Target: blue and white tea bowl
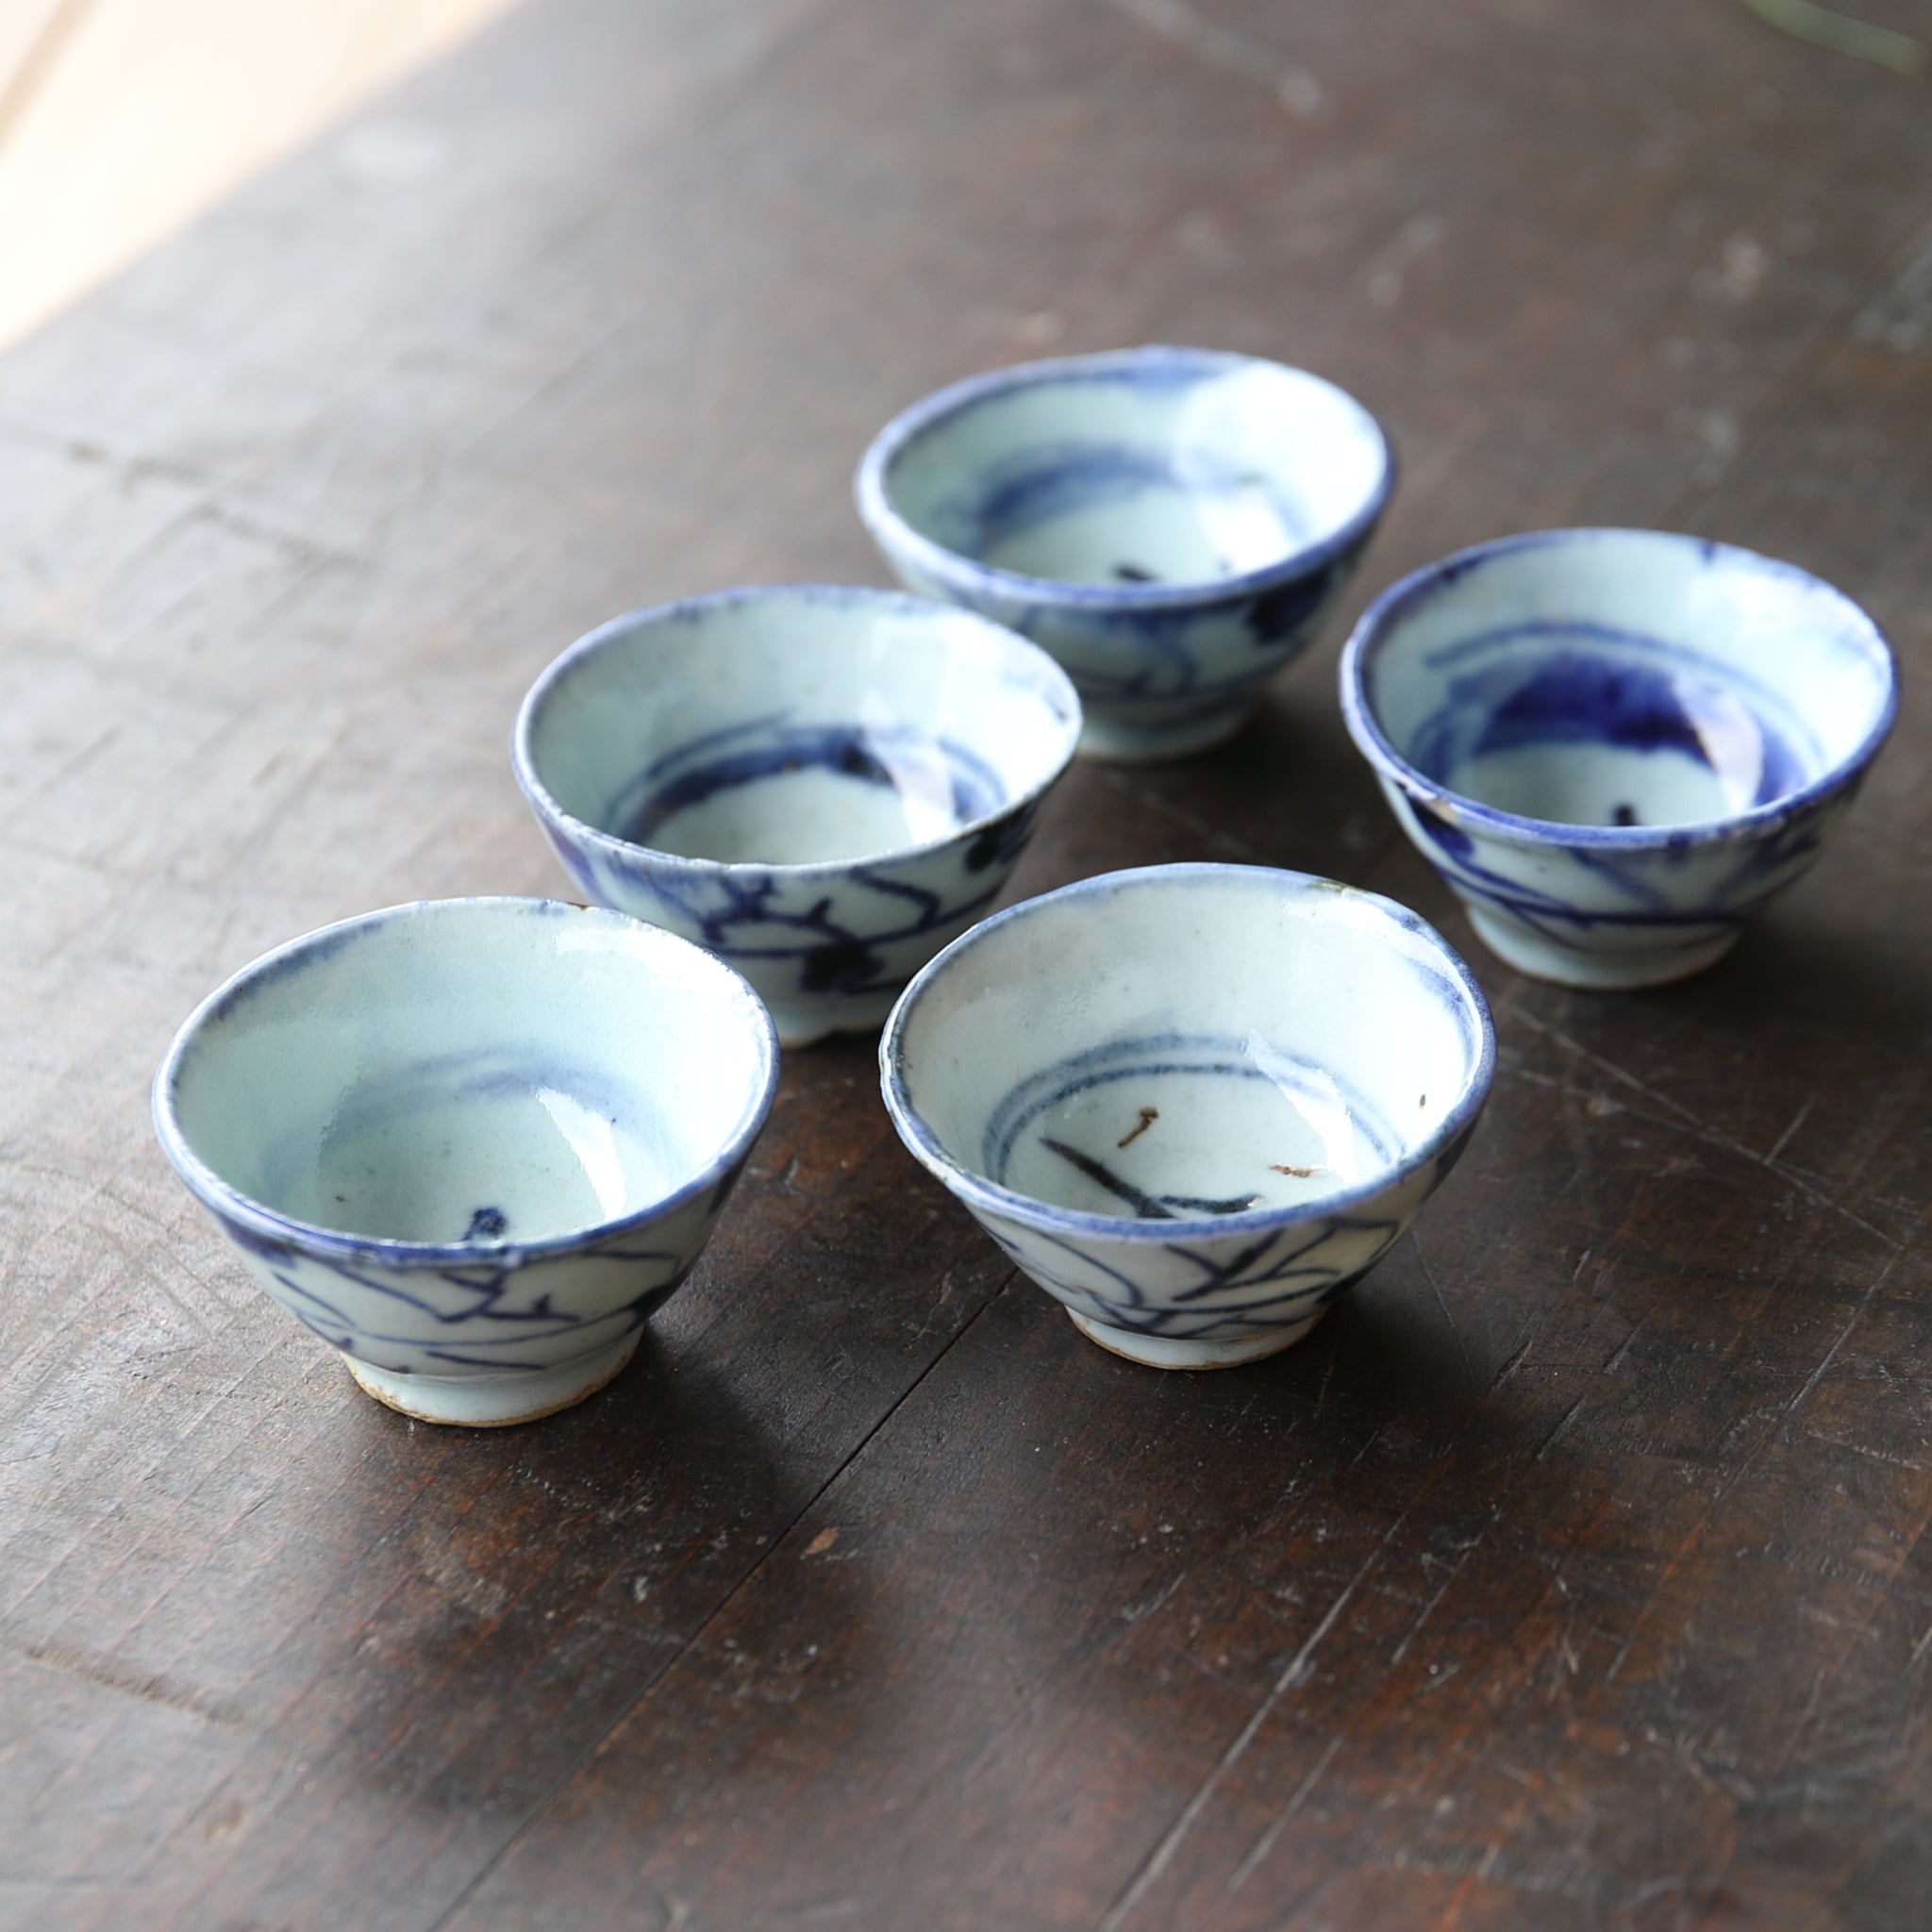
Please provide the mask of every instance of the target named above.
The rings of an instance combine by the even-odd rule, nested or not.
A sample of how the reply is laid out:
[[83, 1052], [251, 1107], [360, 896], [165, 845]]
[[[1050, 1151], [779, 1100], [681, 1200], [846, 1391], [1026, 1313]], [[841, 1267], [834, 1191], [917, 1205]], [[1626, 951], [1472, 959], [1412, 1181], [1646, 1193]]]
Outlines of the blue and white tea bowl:
[[1421, 919], [1387, 899], [1298, 873], [1189, 863], [1109, 874], [1015, 906], [955, 942], [913, 980], [888, 1021], [880, 1047], [885, 1103], [905, 1143], [1091, 1340], [1134, 1360], [1161, 1367], [1217, 1369], [1262, 1357], [1291, 1345], [1400, 1237], [1466, 1147], [1490, 1090], [1495, 1054], [1489, 1010], [1466, 966]]
[[691, 939], [741, 972], [771, 1008], [783, 1044], [799, 1046], [834, 1030], [875, 1028], [912, 973], [991, 906], [1025, 844], [1046, 794], [1070, 762], [1081, 728], [1078, 698], [1053, 660], [1024, 639], [974, 616], [894, 591], [843, 587], [767, 587], [729, 591], [630, 614], [591, 632], [544, 671], [525, 700], [512, 741], [515, 774], [554, 851], [587, 895]]
[[1576, 529], [1509, 538], [1463, 552], [1398, 582], [1368, 609], [1344, 651], [1341, 674], [1344, 719], [1407, 835], [1461, 900], [1484, 942], [1519, 971], [1578, 988], [1635, 988], [1683, 978], [1717, 961], [1750, 917], [1808, 869], [1887, 735], [1896, 709], [1895, 664], [1875, 624], [1839, 591], [1795, 567], [1703, 539], [1646, 530]]
[[855, 487], [860, 515], [902, 582], [929, 596], [965, 606], [1025, 634], [1051, 652], [1071, 675], [1087, 714], [1082, 751], [1106, 758], [1152, 759], [1185, 755], [1230, 736], [1250, 713], [1266, 681], [1305, 648], [1343, 587], [1388, 502], [1394, 474], [1389, 444], [1374, 417], [1344, 391], [1308, 373], [1254, 358], [1191, 348], [1153, 346], [1011, 367], [949, 387], [905, 410], [874, 440]]
[[180, 1028], [154, 1082], [153, 1112], [164, 1152], [273, 1299], [343, 1354], [361, 1388], [388, 1406], [430, 1422], [491, 1425], [527, 1421], [581, 1401], [626, 1365], [647, 1316], [679, 1286], [697, 1259], [768, 1113], [778, 1055], [769, 1017], [741, 977], [687, 942], [616, 913], [540, 900], [470, 899], [407, 905], [334, 924], [269, 953], [225, 983]]

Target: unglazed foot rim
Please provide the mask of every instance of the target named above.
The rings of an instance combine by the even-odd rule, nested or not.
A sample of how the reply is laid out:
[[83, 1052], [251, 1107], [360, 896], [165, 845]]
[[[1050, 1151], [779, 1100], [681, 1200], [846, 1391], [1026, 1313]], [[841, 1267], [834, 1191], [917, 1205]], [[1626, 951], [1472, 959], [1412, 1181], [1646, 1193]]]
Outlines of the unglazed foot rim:
[[1069, 1308], [1065, 1311], [1079, 1332], [1103, 1348], [1140, 1364], [1164, 1369], [1201, 1371], [1239, 1366], [1278, 1353], [1304, 1339], [1320, 1321], [1326, 1308], [1317, 1310], [1303, 1320], [1247, 1338], [1216, 1340], [1183, 1340], [1141, 1333], [1102, 1324]]
[[1735, 928], [1693, 945], [1644, 951], [1593, 952], [1529, 937], [1502, 924], [1485, 909], [1464, 902], [1472, 926], [1487, 947], [1518, 972], [1541, 980], [1585, 991], [1623, 991], [1659, 986], [1689, 978], [1709, 968], [1732, 949], [1740, 934]]
[[381, 1370], [353, 1357], [345, 1357], [351, 1374], [367, 1395], [411, 1419], [436, 1424], [477, 1427], [502, 1427], [535, 1421], [575, 1406], [608, 1384], [629, 1362], [641, 1342], [641, 1328], [608, 1347], [548, 1370], [453, 1376], [435, 1376]]
[[1080, 758], [1117, 762], [1153, 762], [1186, 757], [1216, 746], [1235, 735], [1250, 719], [1259, 701], [1258, 692], [1224, 710], [1217, 710], [1173, 726], [1126, 724], [1087, 714], [1075, 755]]

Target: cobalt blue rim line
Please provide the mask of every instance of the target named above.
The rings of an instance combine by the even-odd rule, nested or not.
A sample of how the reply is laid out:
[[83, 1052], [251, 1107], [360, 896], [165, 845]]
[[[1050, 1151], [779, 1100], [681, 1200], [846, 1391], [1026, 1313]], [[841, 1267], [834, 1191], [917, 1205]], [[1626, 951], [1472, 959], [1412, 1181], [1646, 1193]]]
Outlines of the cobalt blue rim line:
[[[1393, 442], [1379, 418], [1349, 391], [1309, 371], [1241, 353], [1154, 344], [1141, 347], [1014, 364], [960, 380], [921, 398], [891, 420], [869, 445], [855, 475], [854, 493], [859, 518], [889, 555], [902, 547], [949, 585], [967, 591], [985, 591], [1043, 606], [1139, 614], [1237, 602], [1327, 565], [1368, 538], [1386, 508], [1396, 483], [1398, 464]], [[1264, 566], [1238, 575], [1179, 583], [1085, 584], [1028, 575], [973, 559], [925, 536], [899, 513], [885, 484], [891, 466], [914, 440], [948, 418], [1016, 388], [1073, 380], [1095, 380], [1160, 365], [1228, 370], [1251, 366], [1280, 368], [1327, 390], [1361, 413], [1379, 442], [1383, 459], [1380, 476], [1363, 505], [1336, 531]]]
[[[163, 1151], [187, 1187], [216, 1215], [299, 1251], [407, 1269], [457, 1265], [519, 1266], [527, 1261], [587, 1252], [605, 1241], [658, 1221], [716, 1186], [744, 1160], [765, 1123], [775, 1096], [780, 1062], [775, 1025], [762, 1001], [737, 971], [695, 943], [620, 910], [538, 898], [481, 896], [408, 902], [336, 922], [285, 942], [235, 972], [201, 1001], [175, 1034], [151, 1086], [151, 1113]], [[174, 1112], [173, 1088], [205, 1024], [230, 997], [262, 978], [278, 975], [314, 951], [432, 908], [541, 908], [604, 923], [690, 952], [726, 978], [730, 998], [748, 1008], [758, 1023], [759, 1057], [754, 1094], [719, 1152], [696, 1175], [633, 1213], [526, 1243], [454, 1242], [431, 1243], [351, 1234], [287, 1216], [256, 1202], [214, 1172], [191, 1146]]]
[[[1118, 871], [1080, 880], [999, 911], [950, 943], [911, 978], [885, 1022], [878, 1046], [882, 1097], [896, 1128], [921, 1164], [973, 1206], [1042, 1231], [1070, 1231], [1113, 1240], [1159, 1244], [1261, 1232], [1324, 1219], [1375, 1197], [1407, 1180], [1470, 1131], [1485, 1105], [1493, 1082], [1496, 1054], [1494, 1027], [1487, 1000], [1468, 966], [1429, 924], [1408, 908], [1375, 892], [1286, 869], [1199, 861]], [[947, 965], [1006, 925], [1074, 899], [1104, 899], [1149, 881], [1230, 878], [1262, 891], [1291, 881], [1293, 896], [1329, 891], [1370, 907], [1436, 953], [1442, 978], [1463, 993], [1475, 1024], [1479, 1048], [1459, 1097], [1433, 1131], [1399, 1159], [1364, 1181], [1309, 1200], [1228, 1215], [1146, 1221], [1059, 1207], [1002, 1186], [960, 1165], [940, 1144], [911, 1103], [903, 1063], [902, 1040], [914, 1007]]]
[[[670, 869], [681, 869], [703, 877], [764, 876], [808, 881], [840, 877], [853, 866], [906, 862], [931, 856], [1042, 800], [1072, 761], [1084, 721], [1079, 696], [1064, 670], [1045, 651], [1019, 633], [978, 613], [904, 591], [864, 586], [778, 584], [736, 587], [636, 609], [606, 622], [573, 643], [538, 675], [521, 704], [511, 736], [511, 763], [518, 784], [538, 815], [566, 829], [574, 839], [623, 860], [640, 853]], [[538, 716], [558, 687], [580, 665], [641, 628], [783, 596], [826, 602], [846, 601], [926, 620], [940, 615], [976, 629], [1009, 659], [1037, 678], [1036, 691], [1063, 727], [1061, 753], [1043, 774], [997, 808], [930, 840], [878, 852], [800, 863], [703, 859], [625, 840], [565, 810], [539, 775], [530, 744]]]
[[[1343, 720], [1357, 747], [1378, 772], [1450, 823], [1470, 825], [1507, 844], [1535, 850], [1555, 844], [1605, 847], [1623, 852], [1683, 850], [1747, 840], [1826, 803], [1863, 775], [1895, 724], [1899, 698], [1896, 655], [1877, 623], [1844, 592], [1803, 568], [1739, 546], [1674, 532], [1610, 526], [1581, 526], [1519, 534], [1468, 547], [1410, 573], [1381, 592], [1363, 612], [1342, 651], [1338, 673]], [[1603, 826], [1540, 819], [1494, 808], [1430, 780], [1398, 752], [1382, 730], [1368, 698], [1369, 669], [1401, 619], [1483, 564], [1527, 548], [1633, 537], [1700, 548], [1709, 561], [1724, 558], [1765, 575], [1785, 576], [1833, 600], [1852, 622], [1843, 634], [1875, 649], [1875, 661], [1885, 674], [1885, 695], [1871, 728], [1853, 752], [1805, 786], [1721, 820], [1689, 822], [1671, 825]]]

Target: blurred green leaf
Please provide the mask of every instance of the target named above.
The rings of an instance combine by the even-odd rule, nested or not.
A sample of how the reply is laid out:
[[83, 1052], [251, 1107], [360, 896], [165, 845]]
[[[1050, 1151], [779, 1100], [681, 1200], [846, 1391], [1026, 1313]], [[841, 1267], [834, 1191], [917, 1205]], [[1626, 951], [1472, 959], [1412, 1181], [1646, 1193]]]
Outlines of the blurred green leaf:
[[1807, 0], [1745, 0], [1746, 6], [1771, 25], [1809, 43], [1906, 74], [1917, 73], [1925, 60], [1924, 44], [1908, 36], [1848, 17]]

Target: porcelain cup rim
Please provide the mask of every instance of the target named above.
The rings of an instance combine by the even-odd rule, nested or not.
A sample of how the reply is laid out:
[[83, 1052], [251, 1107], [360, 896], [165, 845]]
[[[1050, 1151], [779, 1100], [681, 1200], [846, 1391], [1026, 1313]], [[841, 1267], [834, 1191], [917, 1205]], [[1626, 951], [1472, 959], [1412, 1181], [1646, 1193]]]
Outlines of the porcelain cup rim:
[[[1046, 652], [1014, 630], [976, 612], [908, 592], [876, 587], [809, 582], [786, 582], [730, 587], [633, 609], [595, 626], [553, 659], [529, 687], [520, 706], [511, 737], [511, 761], [518, 784], [541, 817], [568, 829], [572, 839], [622, 861], [646, 856], [654, 864], [708, 878], [829, 881], [850, 874], [854, 867], [908, 862], [944, 851], [1043, 799], [1073, 760], [1084, 721], [1080, 699], [1065, 672]], [[639, 628], [695, 614], [787, 596], [845, 600], [924, 619], [941, 617], [978, 630], [1040, 678], [1061, 734], [1058, 756], [1027, 786], [988, 811], [928, 840], [841, 858], [800, 862], [707, 859], [625, 839], [567, 811], [539, 774], [531, 742], [539, 714], [555, 688], [576, 666]]]
[[[1734, 544], [1677, 532], [1639, 526], [1578, 525], [1509, 535], [1471, 545], [1420, 567], [1388, 587], [1364, 610], [1343, 648], [1338, 671], [1343, 721], [1357, 747], [1378, 772], [1448, 823], [1517, 847], [1585, 846], [1628, 853], [1680, 851], [1759, 838], [1855, 782], [1879, 753], [1895, 721], [1899, 696], [1896, 656], [1877, 622], [1846, 593], [1803, 567]], [[1843, 635], [1865, 648], [1883, 676], [1884, 693], [1867, 733], [1854, 750], [1810, 782], [1766, 803], [1722, 818], [1659, 825], [1608, 826], [1535, 818], [1496, 808], [1430, 779], [1400, 754], [1383, 731], [1369, 697], [1368, 672], [1402, 616], [1483, 562], [1529, 548], [1632, 538], [1699, 549], [1710, 561], [1721, 558], [1826, 594], [1849, 620]]]
[[[538, 1260], [585, 1251], [625, 1232], [652, 1224], [714, 1187], [745, 1158], [764, 1124], [775, 1096], [780, 1062], [775, 1027], [762, 1001], [736, 970], [694, 943], [619, 910], [570, 901], [511, 895], [475, 895], [405, 902], [330, 923], [275, 946], [233, 973], [201, 1001], [176, 1030], [150, 1086], [151, 1113], [163, 1151], [186, 1186], [217, 1218], [300, 1252], [406, 1270], [473, 1264], [511, 1269]], [[691, 953], [724, 976], [720, 987], [757, 1034], [758, 1054], [747, 1104], [717, 1152], [698, 1174], [632, 1212], [526, 1242], [428, 1242], [354, 1234], [280, 1213], [243, 1192], [208, 1165], [191, 1145], [175, 1111], [174, 1087], [179, 1073], [228, 999], [251, 984], [273, 977], [304, 957], [357, 932], [422, 916], [437, 917], [449, 908], [526, 911], [535, 908], [609, 926], [657, 951]]]
[[[1487, 1102], [1495, 1074], [1496, 1041], [1488, 1001], [1470, 968], [1432, 925], [1400, 903], [1358, 887], [1293, 870], [1212, 861], [1191, 861], [1126, 869], [1081, 879], [999, 911], [949, 944], [910, 980], [884, 1024], [878, 1048], [882, 1095], [892, 1123], [917, 1159], [968, 1206], [1040, 1229], [1139, 1244], [1199, 1241], [1255, 1234], [1325, 1219], [1386, 1193], [1433, 1160], [1473, 1126]], [[1363, 906], [1422, 941], [1464, 995], [1477, 1025], [1479, 1048], [1457, 1100], [1430, 1132], [1367, 1179], [1313, 1198], [1231, 1214], [1152, 1221], [1062, 1207], [1003, 1186], [955, 1160], [943, 1148], [911, 1102], [902, 1041], [914, 1008], [950, 964], [1006, 926], [1081, 898], [1105, 898], [1152, 883], [1174, 886], [1231, 879], [1313, 901], [1318, 893]]]
[[[1394, 444], [1382, 421], [1349, 391], [1311, 371], [1273, 358], [1238, 352], [1163, 342], [1013, 363], [955, 381], [907, 406], [878, 432], [861, 458], [853, 486], [860, 520], [890, 557], [896, 550], [909, 554], [952, 589], [966, 593], [987, 591], [1039, 606], [1096, 613], [1152, 614], [1199, 608], [1244, 599], [1324, 567], [1363, 541], [1382, 516], [1395, 487], [1398, 467]], [[937, 541], [902, 516], [886, 483], [892, 465], [914, 441], [972, 406], [1021, 387], [1101, 377], [1163, 364], [1208, 369], [1274, 368], [1321, 387], [1359, 413], [1380, 444], [1381, 467], [1370, 494], [1339, 529], [1253, 570], [1226, 576], [1151, 583], [1092, 584], [1039, 576], [986, 563]]]

